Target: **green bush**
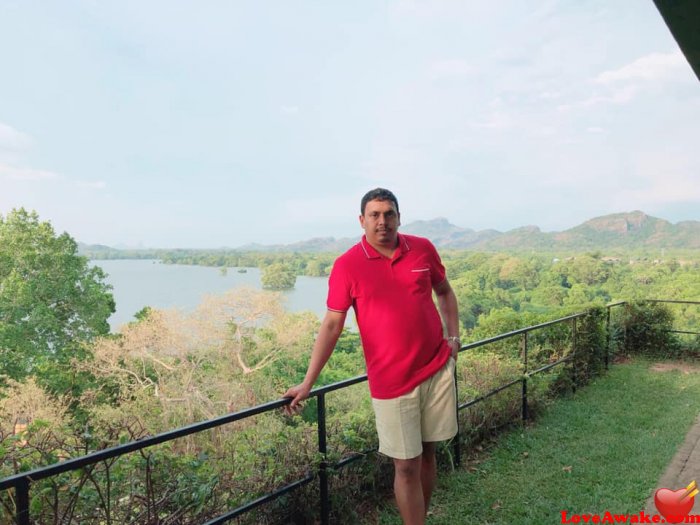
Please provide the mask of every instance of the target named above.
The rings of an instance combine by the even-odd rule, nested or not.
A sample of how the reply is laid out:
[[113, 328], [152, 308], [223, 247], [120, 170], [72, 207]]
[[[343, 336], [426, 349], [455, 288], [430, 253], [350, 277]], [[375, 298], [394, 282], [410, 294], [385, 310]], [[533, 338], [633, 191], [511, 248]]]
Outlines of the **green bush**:
[[607, 340], [606, 325], [606, 309], [601, 307], [588, 310], [585, 315], [576, 320], [576, 352], [572, 363], [574, 379], [577, 385], [585, 385], [594, 377], [600, 374], [604, 370]]
[[[491, 351], [466, 352], [458, 358], [457, 371], [458, 402], [462, 404], [475, 399], [515, 379], [522, 377], [522, 364], [520, 360]], [[460, 441], [468, 446], [474, 444], [491, 435], [500, 428], [519, 420], [521, 407], [521, 390], [518, 384], [470, 407], [460, 411]]]
[[681, 346], [677, 338], [671, 331], [673, 327], [673, 315], [669, 307], [663, 304], [640, 301], [624, 305], [624, 311], [620, 318], [620, 323], [615, 335], [618, 340], [618, 346], [626, 355], [643, 355], [662, 358], [676, 357], [680, 356]]

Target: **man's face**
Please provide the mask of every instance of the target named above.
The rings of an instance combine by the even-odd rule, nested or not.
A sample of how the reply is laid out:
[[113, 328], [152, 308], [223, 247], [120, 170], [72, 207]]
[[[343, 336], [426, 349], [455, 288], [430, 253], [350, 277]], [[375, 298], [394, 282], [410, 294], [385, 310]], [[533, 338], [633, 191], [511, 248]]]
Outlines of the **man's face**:
[[376, 244], [391, 247], [396, 246], [398, 229], [400, 223], [400, 215], [397, 211], [393, 202], [388, 200], [384, 201], [376, 200], [372, 200], [366, 203], [364, 214], [359, 217], [361, 225], [365, 232], [368, 241], [372, 244]]

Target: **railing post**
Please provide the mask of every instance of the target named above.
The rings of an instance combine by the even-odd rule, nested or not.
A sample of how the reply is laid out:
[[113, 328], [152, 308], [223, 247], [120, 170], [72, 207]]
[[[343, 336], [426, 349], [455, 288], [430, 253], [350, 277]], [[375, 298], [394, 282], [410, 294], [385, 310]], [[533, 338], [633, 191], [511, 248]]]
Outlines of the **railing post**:
[[576, 354], [577, 346], [577, 319], [575, 316], [572, 320], [572, 392], [576, 394], [577, 380], [577, 358]]
[[23, 478], [18, 481], [15, 487], [17, 503], [17, 510], [16, 519], [17, 525], [30, 525], [29, 502], [29, 481], [27, 478]]
[[455, 389], [455, 408], [457, 423], [457, 433], [454, 440], [453, 447], [454, 450], [453, 467], [458, 467], [461, 463], [460, 431], [459, 418], [459, 402], [458, 387], [457, 360], [459, 353], [455, 359], [454, 381]]
[[528, 331], [522, 333], [522, 344], [523, 366], [522, 393], [522, 418], [523, 422], [526, 422], [528, 418], [528, 401], [527, 397], [528, 351]]
[[319, 478], [320, 497], [321, 509], [321, 525], [327, 525], [330, 523], [330, 507], [328, 485], [328, 474], [327, 470], [328, 466], [327, 459], [326, 420], [325, 397], [325, 393], [322, 393], [317, 396], [317, 415], [318, 437], [318, 450], [321, 457], [318, 474]]
[[605, 371], [609, 370], [609, 356], [611, 341], [611, 307], [609, 306], [607, 307], [606, 330], [606, 343], [604, 360], [605, 364]]

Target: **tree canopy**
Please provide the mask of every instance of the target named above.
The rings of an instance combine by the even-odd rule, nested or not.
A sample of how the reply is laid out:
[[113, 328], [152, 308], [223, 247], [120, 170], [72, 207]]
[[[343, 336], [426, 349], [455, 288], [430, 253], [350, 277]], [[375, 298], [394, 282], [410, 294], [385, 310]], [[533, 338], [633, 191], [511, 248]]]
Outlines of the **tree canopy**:
[[283, 263], [275, 263], [263, 268], [261, 277], [262, 287], [268, 290], [282, 290], [294, 288], [296, 281], [296, 274], [290, 266]]
[[85, 345], [97, 336], [109, 333], [108, 317], [115, 311], [115, 304], [103, 271], [99, 268], [89, 266], [87, 258], [77, 255], [77, 243], [66, 233], [57, 235], [50, 223], [40, 221], [36, 212], [29, 212], [22, 208], [10, 212], [4, 217], [0, 214], [0, 382], [3, 376], [16, 380], [35, 374], [56, 389], [69, 387], [59, 384], [54, 365], [69, 367], [72, 357], [87, 351]]

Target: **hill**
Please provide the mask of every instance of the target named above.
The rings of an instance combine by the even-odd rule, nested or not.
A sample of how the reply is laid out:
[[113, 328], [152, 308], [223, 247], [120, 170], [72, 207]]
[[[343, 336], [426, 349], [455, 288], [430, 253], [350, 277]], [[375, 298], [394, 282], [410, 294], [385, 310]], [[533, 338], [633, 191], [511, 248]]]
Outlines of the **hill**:
[[[525, 226], [504, 232], [491, 229], [478, 231], [453, 225], [445, 218], [413, 222], [401, 227], [401, 232], [428, 237], [438, 248], [465, 249], [479, 251], [515, 251], [528, 250], [565, 251], [654, 248], [681, 249], [700, 249], [700, 221], [685, 221], [673, 224], [666, 220], [650, 216], [639, 210], [627, 213], [619, 213], [593, 218], [573, 228], [559, 232], [544, 232], [537, 226]], [[278, 251], [340, 252], [358, 239], [340, 239], [328, 238], [299, 242], [290, 245], [273, 247]]]
[[[439, 248], [472, 250], [477, 251], [578, 251], [624, 249], [700, 249], [700, 221], [684, 221], [674, 224], [663, 219], [650, 216], [641, 211], [632, 211], [593, 218], [575, 227], [559, 232], [544, 232], [537, 226], [525, 226], [504, 232], [491, 229], [478, 231], [454, 225], [444, 218], [416, 221], [402, 226], [401, 232], [427, 237]], [[238, 247], [234, 251], [247, 252], [281, 252], [340, 253], [357, 242], [358, 237], [348, 238], [321, 237], [288, 244], [271, 245], [251, 244]], [[160, 253], [169, 250], [120, 250], [104, 246], [79, 244], [80, 253], [97, 258], [140, 258], [145, 256], [158, 258]]]
[[691, 249], [700, 249], [700, 221], [684, 221], [674, 225], [666, 220], [650, 216], [640, 211], [626, 213], [618, 213], [594, 218], [570, 229], [559, 232], [543, 232], [536, 226], [526, 226], [502, 233], [491, 230], [475, 234], [485, 234], [482, 239], [474, 242], [475, 233], [469, 229], [458, 235], [450, 227], [451, 242], [438, 246], [491, 251], [510, 250], [571, 250], [660, 248]]
[[[515, 251], [526, 250], [567, 251], [652, 248], [657, 249], [700, 249], [700, 221], [685, 221], [673, 224], [666, 220], [650, 216], [640, 210], [626, 213], [617, 213], [594, 218], [572, 228], [558, 232], [543, 232], [538, 226], [530, 225], [503, 232], [492, 229], [478, 231], [454, 225], [444, 218], [416, 221], [402, 226], [401, 232], [428, 237], [438, 248], [466, 249], [478, 251]], [[277, 251], [324, 252], [339, 252], [353, 244], [357, 239], [335, 239], [331, 237], [299, 242], [290, 245], [269, 247]]]

